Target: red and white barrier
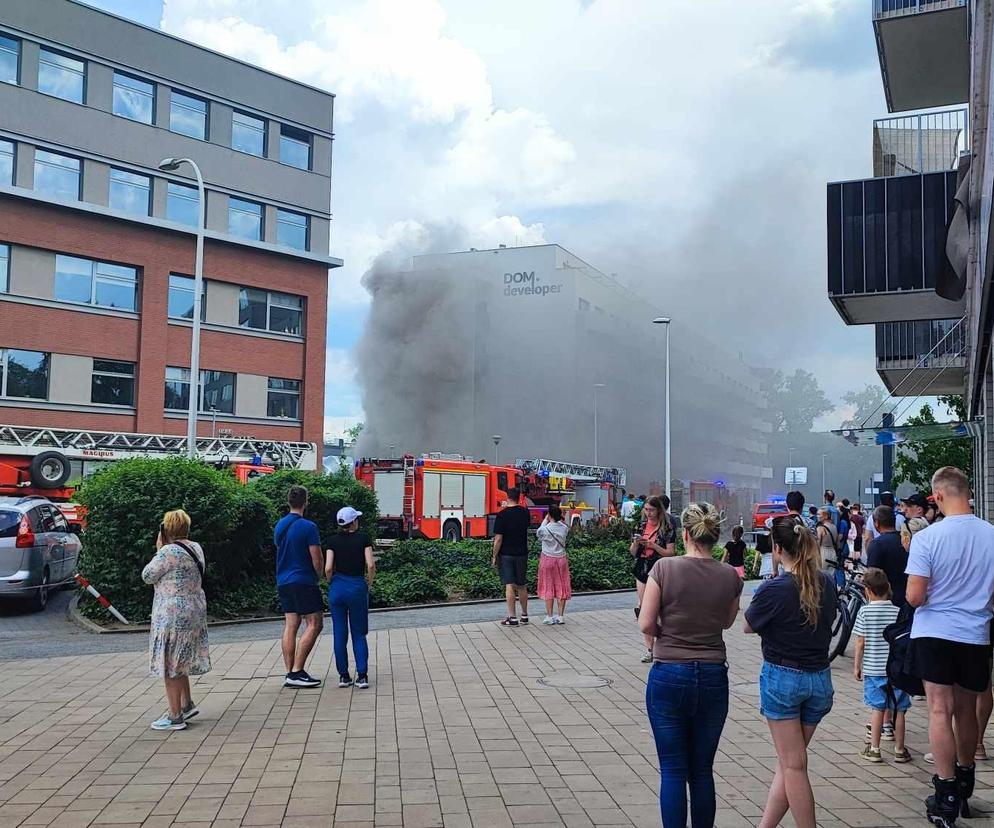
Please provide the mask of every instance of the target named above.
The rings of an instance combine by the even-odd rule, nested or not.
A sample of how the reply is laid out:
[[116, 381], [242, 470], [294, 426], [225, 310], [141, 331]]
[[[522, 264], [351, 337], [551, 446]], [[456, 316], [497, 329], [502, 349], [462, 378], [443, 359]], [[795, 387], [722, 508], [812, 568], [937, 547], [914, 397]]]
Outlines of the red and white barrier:
[[77, 573], [73, 576], [77, 582], [117, 619], [122, 623], [130, 626], [130, 622], [103, 596], [93, 587], [87, 579]]

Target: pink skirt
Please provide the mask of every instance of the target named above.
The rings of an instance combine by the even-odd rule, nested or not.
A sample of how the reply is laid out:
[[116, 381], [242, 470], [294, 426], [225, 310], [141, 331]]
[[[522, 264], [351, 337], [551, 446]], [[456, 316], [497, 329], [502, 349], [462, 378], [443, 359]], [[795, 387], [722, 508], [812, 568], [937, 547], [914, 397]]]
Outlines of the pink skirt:
[[567, 557], [553, 557], [546, 555], [541, 555], [539, 564], [537, 589], [538, 597], [542, 599], [560, 599], [567, 600], [571, 598], [571, 580]]

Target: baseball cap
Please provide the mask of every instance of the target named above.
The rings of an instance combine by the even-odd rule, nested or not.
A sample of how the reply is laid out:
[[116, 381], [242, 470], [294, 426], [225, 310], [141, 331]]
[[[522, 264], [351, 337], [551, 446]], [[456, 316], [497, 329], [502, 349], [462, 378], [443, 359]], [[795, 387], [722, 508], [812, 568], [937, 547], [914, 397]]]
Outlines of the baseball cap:
[[907, 504], [919, 507], [923, 509], [929, 509], [929, 502], [926, 496], [921, 493], [914, 493], [908, 497], [903, 498], [901, 502]]
[[345, 506], [338, 511], [337, 516], [337, 522], [339, 526], [346, 526], [362, 516], [363, 513], [350, 506]]

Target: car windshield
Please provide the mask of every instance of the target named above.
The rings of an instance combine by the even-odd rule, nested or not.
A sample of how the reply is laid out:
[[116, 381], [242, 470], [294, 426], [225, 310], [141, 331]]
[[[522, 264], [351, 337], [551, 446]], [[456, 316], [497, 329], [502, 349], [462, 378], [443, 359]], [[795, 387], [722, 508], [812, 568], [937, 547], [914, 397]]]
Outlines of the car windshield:
[[761, 514], [771, 514], [786, 511], [786, 506], [779, 504], [763, 504], [758, 507], [757, 512]]
[[0, 538], [9, 538], [16, 537], [21, 518], [20, 512], [9, 510], [0, 510]]

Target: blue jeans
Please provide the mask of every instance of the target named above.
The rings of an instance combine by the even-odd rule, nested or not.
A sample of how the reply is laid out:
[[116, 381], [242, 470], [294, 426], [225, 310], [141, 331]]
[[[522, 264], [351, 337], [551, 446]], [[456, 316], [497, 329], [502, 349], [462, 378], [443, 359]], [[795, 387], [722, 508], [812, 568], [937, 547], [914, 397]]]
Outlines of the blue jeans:
[[802, 725], [817, 725], [832, 710], [834, 697], [831, 668], [813, 672], [784, 667], [764, 661], [759, 677], [760, 693], [760, 712], [765, 718], [776, 721], [800, 719]]
[[349, 674], [349, 666], [347, 645], [351, 631], [353, 653], [358, 674], [368, 673], [368, 647], [366, 638], [368, 630], [368, 587], [365, 577], [336, 574], [332, 578], [328, 591], [328, 601], [330, 614], [332, 619], [335, 659], [339, 675]]
[[729, 691], [727, 665], [695, 662], [691, 663], [655, 663], [649, 672], [646, 695], [647, 711], [656, 745], [661, 774], [660, 809], [664, 828], [687, 828], [687, 791], [689, 783], [691, 824], [695, 828], [713, 828], [716, 811], [716, 799], [713, 772], [713, 763], [729, 708]]

